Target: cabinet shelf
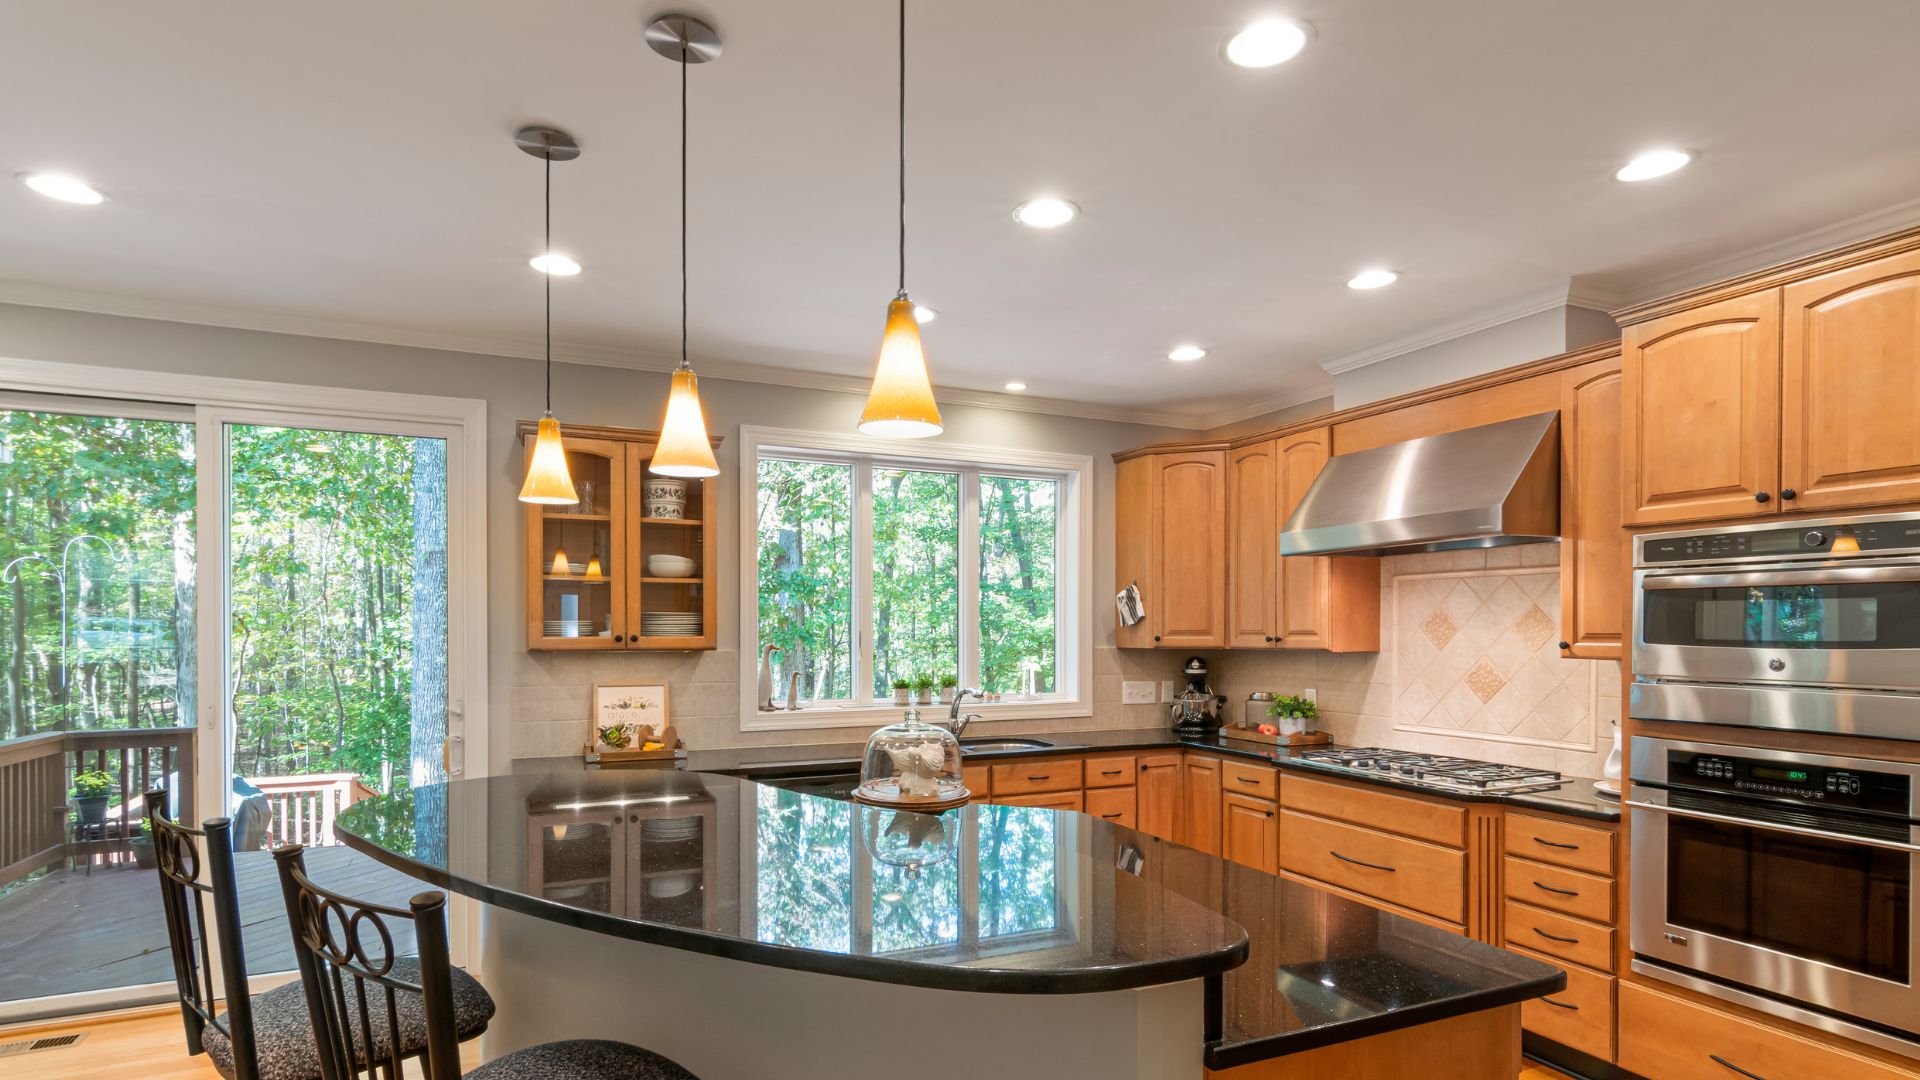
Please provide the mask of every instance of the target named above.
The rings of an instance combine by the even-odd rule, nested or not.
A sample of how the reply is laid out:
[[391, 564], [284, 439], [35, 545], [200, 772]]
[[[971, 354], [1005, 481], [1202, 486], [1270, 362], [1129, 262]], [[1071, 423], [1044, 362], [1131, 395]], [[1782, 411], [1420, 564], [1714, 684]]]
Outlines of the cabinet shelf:
[[588, 585], [605, 585], [613, 583], [616, 579], [612, 577], [605, 577], [594, 579], [574, 576], [546, 575], [542, 579], [551, 583], [566, 583]]
[[611, 514], [549, 513], [541, 514], [543, 520], [577, 521], [582, 522], [611, 522]]
[[695, 519], [653, 518], [643, 517], [638, 520], [644, 526], [665, 526], [686, 527], [699, 526], [704, 524], [703, 520]]
[[705, 583], [703, 577], [660, 577], [649, 576], [640, 578], [642, 582], [648, 584], [665, 584], [698, 586]]

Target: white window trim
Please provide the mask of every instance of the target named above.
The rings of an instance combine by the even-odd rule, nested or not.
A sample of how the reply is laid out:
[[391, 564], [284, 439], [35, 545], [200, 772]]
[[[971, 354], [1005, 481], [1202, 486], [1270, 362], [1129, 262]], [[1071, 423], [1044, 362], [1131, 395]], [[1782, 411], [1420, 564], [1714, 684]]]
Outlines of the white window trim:
[[[869, 438], [861, 435], [743, 426], [740, 435], [740, 714], [742, 731], [792, 730], [876, 726], [898, 720], [902, 709], [892, 703], [868, 705], [832, 704], [792, 711], [761, 712], [756, 701], [758, 674], [758, 466], [764, 449], [808, 456], [870, 459], [880, 465], [977, 467], [993, 475], [1031, 476], [1062, 481], [1056, 542], [1056, 683], [1064, 691], [1041, 699], [990, 704], [967, 702], [966, 711], [980, 713], [980, 722], [1092, 716], [1093, 693], [1093, 462], [1090, 456], [1027, 450]], [[862, 658], [855, 692], [871, 677], [870, 571], [857, 557], [853, 568], [855, 649]], [[869, 521], [870, 483], [855, 469], [855, 552], [864, 550], [861, 540]], [[978, 495], [962, 483], [961, 548], [977, 529]], [[977, 648], [978, 611], [961, 605], [960, 648]], [[979, 571], [963, 557], [960, 568], [962, 596]], [[776, 687], [775, 702], [784, 698]]]

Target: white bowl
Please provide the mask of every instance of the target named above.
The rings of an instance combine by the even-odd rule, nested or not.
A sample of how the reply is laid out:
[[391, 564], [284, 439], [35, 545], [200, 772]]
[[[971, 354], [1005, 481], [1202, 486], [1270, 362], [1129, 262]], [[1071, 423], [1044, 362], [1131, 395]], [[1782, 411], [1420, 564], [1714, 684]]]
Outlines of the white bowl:
[[645, 500], [645, 516], [654, 519], [670, 519], [679, 520], [685, 518], [685, 501], [651, 500]]
[[667, 554], [654, 554], [647, 557], [647, 569], [650, 576], [679, 578], [694, 576], [696, 563], [688, 558]]

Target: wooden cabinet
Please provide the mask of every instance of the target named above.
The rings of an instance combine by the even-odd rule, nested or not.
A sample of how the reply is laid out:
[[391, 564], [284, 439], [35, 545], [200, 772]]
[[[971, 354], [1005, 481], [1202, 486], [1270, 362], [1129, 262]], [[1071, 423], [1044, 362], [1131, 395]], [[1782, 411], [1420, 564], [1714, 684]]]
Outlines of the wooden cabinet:
[[997, 802], [1009, 802], [1000, 796], [1072, 791], [1083, 788], [1083, 762], [1079, 759], [1052, 757], [992, 765], [992, 786]]
[[1133, 829], [1137, 825], [1136, 806], [1136, 788], [1130, 787], [1089, 787], [1084, 794], [1084, 814], [1110, 822]]
[[1227, 449], [1220, 443], [1209, 448], [1147, 454], [1120, 462], [1116, 469], [1116, 591], [1135, 584], [1140, 589], [1146, 616], [1139, 624], [1116, 627], [1116, 641], [1120, 647], [1217, 648], [1227, 645]]
[[1920, 501], [1920, 252], [1908, 251], [1787, 285], [1783, 291], [1781, 453], [1780, 494], [1784, 509], [1833, 509]]
[[1200, 754], [1186, 754], [1183, 759], [1181, 812], [1177, 840], [1189, 847], [1213, 855], [1221, 853], [1221, 827], [1222, 763], [1220, 759]]
[[1565, 991], [1523, 1002], [1522, 1021], [1525, 1029], [1604, 1061], [1613, 1061], [1615, 1040], [1614, 1007], [1615, 980], [1558, 959], [1510, 944], [1508, 948], [1537, 961], [1559, 968], [1569, 980]]
[[1066, 792], [1005, 796], [996, 795], [993, 800], [994, 804], [1082, 812], [1085, 807], [1083, 791], [1075, 790]]
[[[686, 650], [714, 649], [717, 637], [717, 559], [709, 530], [717, 500], [717, 485], [698, 479], [669, 481], [684, 488], [677, 517], [645, 513], [647, 486], [667, 480], [647, 473], [657, 435], [653, 432], [562, 426], [569, 471], [582, 501], [574, 506], [525, 505], [526, 648], [537, 651]], [[652, 561], [662, 555], [692, 569], [681, 575]], [[533, 424], [523, 421], [519, 428], [528, 455], [533, 445]]]
[[1621, 660], [1629, 611], [1630, 535], [1623, 529], [1621, 483], [1622, 369], [1618, 356], [1562, 371], [1561, 430], [1561, 649], [1567, 657]]
[[1625, 519], [1636, 526], [1772, 514], [1779, 471], [1780, 292], [1776, 289], [1693, 308], [1626, 327], [1623, 338], [1623, 504]]
[[1229, 557], [1228, 592], [1228, 645], [1234, 648], [1269, 648], [1278, 644], [1276, 604], [1279, 596], [1277, 572], [1280, 519], [1275, 510], [1280, 491], [1275, 461], [1276, 442], [1264, 442], [1232, 450], [1228, 462], [1228, 535]]
[[1183, 754], [1179, 751], [1139, 754], [1136, 759], [1136, 829], [1169, 840], [1178, 840], [1180, 810], [1182, 802]]
[[1276, 803], [1228, 792], [1223, 794], [1221, 805], [1221, 853], [1223, 858], [1269, 873], [1277, 872], [1279, 824]]
[[1724, 1080], [1742, 1076], [1789, 1080], [1844, 1077], [1848, 1080], [1913, 1080], [1917, 1073], [1884, 1065], [1860, 1055], [1797, 1035], [1775, 1023], [1764, 1025], [1693, 1000], [1634, 983], [1622, 982], [1618, 988], [1619, 1066], [1633, 1073], [1662, 1080]]

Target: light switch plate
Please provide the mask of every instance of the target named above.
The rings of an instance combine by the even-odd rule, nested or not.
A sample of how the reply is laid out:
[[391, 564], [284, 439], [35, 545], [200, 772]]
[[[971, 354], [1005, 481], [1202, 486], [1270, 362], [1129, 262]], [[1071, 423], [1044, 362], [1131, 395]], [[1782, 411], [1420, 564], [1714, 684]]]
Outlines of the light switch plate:
[[1161, 694], [1160, 701], [1164, 703], [1173, 702], [1175, 694], [1174, 688], [1175, 684], [1173, 680], [1163, 680], [1161, 683]]
[[1306, 701], [1317, 704], [1317, 690], [1313, 688], [1304, 688], [1300, 696]]
[[1149, 681], [1123, 681], [1122, 688], [1122, 704], [1152, 704], [1154, 700], [1153, 693], [1153, 684]]

